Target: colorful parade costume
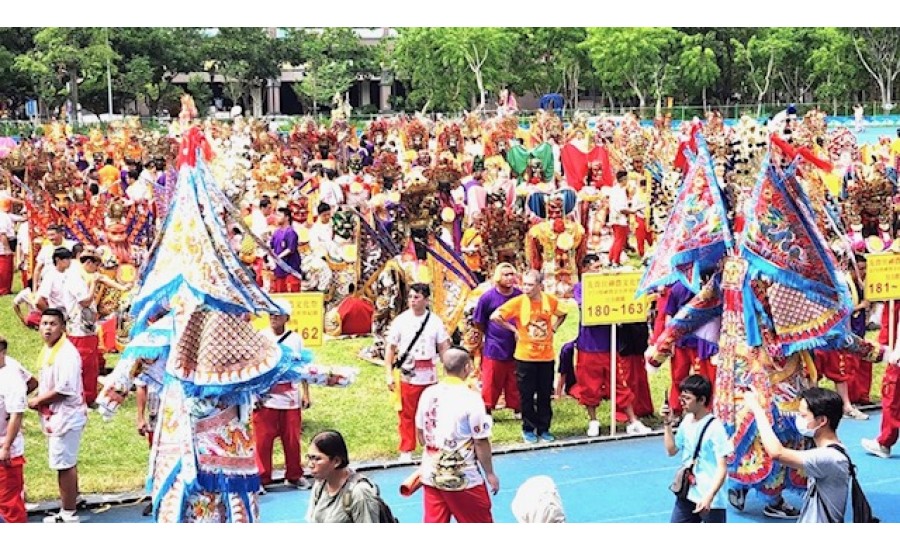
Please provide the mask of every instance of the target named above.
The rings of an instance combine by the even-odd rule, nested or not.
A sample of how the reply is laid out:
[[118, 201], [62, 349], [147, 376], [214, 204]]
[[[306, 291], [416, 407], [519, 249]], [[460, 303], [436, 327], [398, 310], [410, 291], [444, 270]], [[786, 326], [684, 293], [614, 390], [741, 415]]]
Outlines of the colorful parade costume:
[[198, 127], [192, 127], [182, 139], [178, 182], [161, 237], [152, 251], [131, 311], [134, 318], [131, 344], [122, 352], [124, 374], [118, 367], [104, 391], [100, 406], [119, 388], [130, 370], [128, 360], [166, 358], [166, 373], [150, 462], [148, 485], [157, 522], [253, 522], [258, 516], [257, 496], [260, 480], [254, 456], [254, 441], [251, 421], [252, 397], [266, 392], [277, 383], [302, 380], [325, 385], [347, 384], [354, 373], [324, 373], [307, 365], [311, 356], [296, 357], [254, 330], [245, 318], [246, 314], [282, 314], [281, 310], [260, 288], [229, 246], [225, 229], [217, 215], [226, 199], [214, 184], [204, 158], [210, 149]]
[[[730, 245], [730, 230], [726, 225], [711, 233], [710, 242], [720, 241], [723, 245], [703, 258], [714, 274], [696, 297], [673, 318], [649, 354], [656, 365], [670, 355], [675, 341], [721, 316], [718, 362], [713, 408], [733, 440], [735, 452], [729, 463], [730, 486], [734, 489], [756, 488], [767, 501], [777, 501], [784, 489], [804, 489], [806, 480], [796, 471], [785, 467], [765, 454], [751, 413], [743, 405], [741, 388], [751, 388], [764, 399], [776, 433], [785, 447], [802, 448], [807, 443], [792, 424], [798, 405], [797, 393], [814, 384], [817, 375], [809, 353], [815, 349], [842, 349], [874, 359], [881, 352], [852, 334], [849, 328], [850, 293], [843, 279], [837, 275], [836, 261], [818, 231], [808, 198], [796, 178], [802, 160], [789, 154], [784, 170], [776, 165], [782, 153], [774, 146], [763, 162], [751, 196], [744, 203], [743, 226]], [[657, 288], [655, 281], [677, 278], [689, 283], [683, 272], [694, 271], [670, 262], [652, 267], [642, 283], [642, 289]], [[708, 173], [713, 169], [703, 141], [699, 140], [699, 154], [692, 164], [683, 191], [691, 185], [691, 175], [699, 169]], [[669, 233], [683, 231], [674, 213], [662, 242], [671, 242]], [[679, 258], [684, 249], [677, 246], [664, 257]], [[710, 187], [719, 186], [714, 177], [708, 179]]]

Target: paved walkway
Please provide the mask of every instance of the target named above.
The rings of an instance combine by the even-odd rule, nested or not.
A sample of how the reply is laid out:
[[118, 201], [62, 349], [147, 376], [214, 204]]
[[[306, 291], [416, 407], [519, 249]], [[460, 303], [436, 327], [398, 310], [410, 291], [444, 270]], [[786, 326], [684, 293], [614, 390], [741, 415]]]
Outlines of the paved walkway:
[[[677, 459], [666, 457], [661, 438], [657, 434], [652, 436], [577, 444], [572, 440], [553, 447], [501, 454], [495, 457], [495, 468], [501, 480], [501, 491], [493, 500], [493, 513], [496, 522], [515, 522], [510, 506], [517, 488], [529, 477], [540, 474], [549, 475], [556, 481], [568, 520], [574, 522], [658, 523], [668, 521], [674, 499], [667, 487], [677, 466]], [[880, 424], [880, 413], [876, 413], [866, 422], [843, 420], [838, 434], [848, 446], [852, 458], [859, 468], [860, 481], [876, 514], [885, 522], [900, 522], [900, 458], [885, 460], [867, 455], [858, 444], [862, 437], [874, 437]], [[409, 498], [400, 497], [398, 486], [413, 470], [412, 465], [367, 470], [366, 474], [379, 485], [383, 496], [401, 522], [408, 523], [422, 522], [422, 491]], [[311, 492], [285, 488], [273, 490], [260, 498], [261, 521], [268, 523], [302, 522]], [[84, 521], [110, 523], [143, 523], [151, 520], [141, 516], [143, 502], [124, 505], [105, 506], [81, 512]], [[727, 521], [741, 523], [779, 523], [761, 515], [763, 503], [751, 493], [743, 514], [729, 508]], [[799, 507], [801, 494], [789, 494], [788, 500]], [[40, 515], [33, 515], [30, 521], [41, 521]]]

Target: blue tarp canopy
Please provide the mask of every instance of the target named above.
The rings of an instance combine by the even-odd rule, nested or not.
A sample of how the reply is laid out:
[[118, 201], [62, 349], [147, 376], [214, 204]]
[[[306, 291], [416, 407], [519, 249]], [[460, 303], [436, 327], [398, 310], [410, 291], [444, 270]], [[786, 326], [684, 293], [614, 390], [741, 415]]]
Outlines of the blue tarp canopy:
[[557, 112], [561, 117], [561, 112], [565, 105], [565, 101], [562, 95], [558, 93], [550, 93], [542, 96], [539, 101], [539, 108], [545, 110], [551, 109]]

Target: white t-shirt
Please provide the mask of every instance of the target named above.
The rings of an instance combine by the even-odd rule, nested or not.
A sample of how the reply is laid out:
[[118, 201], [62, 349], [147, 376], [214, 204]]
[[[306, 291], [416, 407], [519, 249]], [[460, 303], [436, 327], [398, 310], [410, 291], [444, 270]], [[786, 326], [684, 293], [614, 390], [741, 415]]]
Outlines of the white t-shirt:
[[[271, 389], [267, 397], [264, 398], [262, 405], [267, 408], [283, 410], [290, 409], [300, 409], [301, 405], [299, 391], [299, 383], [293, 382], [280, 388], [278, 383]], [[298, 333], [291, 331], [289, 335], [281, 341], [282, 345], [287, 347], [292, 352], [295, 357], [299, 357], [303, 348], [303, 343], [302, 338]], [[259, 333], [275, 342], [278, 342], [284, 335], [275, 335], [270, 326]]]
[[147, 202], [153, 198], [152, 191], [152, 185], [142, 179], [140, 179], [126, 189], [126, 195], [133, 201], [138, 202], [142, 201]]
[[65, 248], [71, 251], [76, 243], [76, 242], [68, 239], [64, 239], [62, 244], [57, 247], [48, 241], [43, 244], [40, 249], [35, 260], [37, 264], [44, 266], [46, 271], [53, 267], [53, 262], [52, 258], [53, 254], [57, 248]]
[[331, 205], [332, 209], [336, 209], [337, 206], [344, 203], [344, 195], [339, 183], [322, 177], [319, 184], [319, 201]]
[[40, 373], [38, 394], [56, 391], [66, 397], [39, 410], [44, 434], [51, 436], [59, 436], [76, 429], [82, 429], [87, 423], [87, 410], [83, 395], [82, 366], [81, 358], [76, 348], [70, 341], [66, 340], [54, 358], [52, 363], [43, 367]]
[[30, 290], [32, 289], [26, 287], [19, 291], [13, 299], [12, 304], [14, 306], [24, 303], [29, 306], [29, 313], [36, 309], [36, 295]]
[[[9, 214], [5, 212], [0, 212], [0, 235], [5, 235], [8, 240], [16, 238], [16, 233], [13, 221]], [[0, 243], [0, 255], [9, 255], [13, 254], [12, 249]]]
[[317, 221], [313, 225], [308, 234], [310, 247], [313, 251], [319, 254], [330, 253], [331, 249], [334, 245], [334, 231], [332, 223], [321, 223]]
[[486, 413], [481, 395], [467, 387], [464, 382], [456, 378], [449, 377], [441, 383], [428, 388], [422, 394], [416, 414], [416, 427], [424, 432], [424, 449], [421, 470], [422, 484], [449, 491], [462, 491], [483, 484], [484, 480], [478, 468], [474, 440], [490, 438], [492, 431], [492, 417]]
[[628, 225], [628, 216], [621, 211], [628, 209], [628, 199], [626, 189], [619, 185], [614, 185], [608, 188], [609, 206], [609, 225]]
[[48, 268], [42, 277], [42, 280], [37, 292], [37, 298], [46, 298], [49, 308], [58, 308], [65, 312], [67, 319], [67, 332], [73, 336], [84, 336], [96, 334], [96, 311], [93, 304], [83, 308], [79, 303], [90, 296], [88, 287], [82, 276], [82, 272], [79, 266], [73, 266], [64, 272], [59, 272], [56, 267]]
[[[429, 385], [437, 382], [437, 373], [436, 364], [440, 358], [437, 348], [438, 344], [448, 341], [450, 337], [440, 318], [436, 314], [431, 313], [428, 323], [406, 358], [405, 364], [412, 365], [416, 361], [431, 361], [431, 368], [416, 368], [411, 376], [403, 375], [403, 382], [415, 385]], [[395, 318], [390, 327], [387, 337], [387, 343], [396, 347], [397, 359], [408, 349], [414, 337], [419, 330], [428, 312], [417, 318], [411, 309], [407, 309]]]
[[[17, 413], [25, 413], [27, 409], [27, 392], [26, 379], [23, 375], [24, 370], [18, 362], [7, 357], [5, 361], [5, 366], [0, 367], [0, 443], [6, 438], [10, 414]], [[10, 451], [10, 459], [24, 455], [24, 444], [23, 427], [13, 441]]]

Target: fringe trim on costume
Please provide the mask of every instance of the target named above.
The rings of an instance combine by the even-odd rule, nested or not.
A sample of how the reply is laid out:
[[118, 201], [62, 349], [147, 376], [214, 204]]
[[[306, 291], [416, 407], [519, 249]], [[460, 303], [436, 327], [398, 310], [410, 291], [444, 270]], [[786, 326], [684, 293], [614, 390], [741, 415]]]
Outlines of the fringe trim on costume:
[[153, 493], [154, 489], [153, 484], [153, 478], [148, 479], [146, 489], [153, 494], [152, 505], [154, 518], [158, 521], [158, 515], [161, 501], [172, 488], [176, 481], [178, 476], [181, 472], [182, 461], [180, 459], [174, 466], [171, 472], [169, 473], [161, 486], [157, 488], [155, 493]]
[[195, 485], [200, 490], [217, 492], [234, 493], [243, 493], [259, 491], [261, 485], [259, 474], [237, 474], [215, 473], [207, 472], [200, 470], [197, 474]]

